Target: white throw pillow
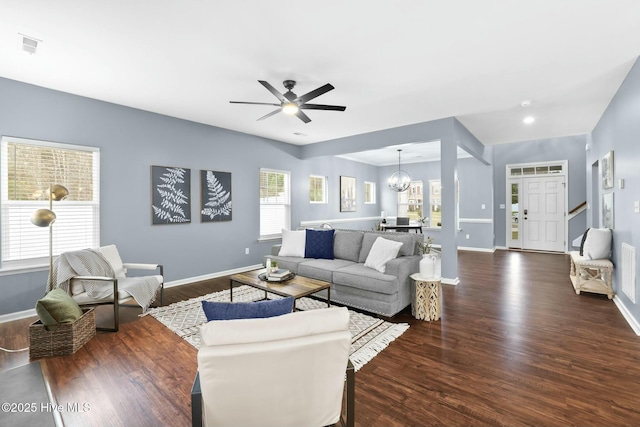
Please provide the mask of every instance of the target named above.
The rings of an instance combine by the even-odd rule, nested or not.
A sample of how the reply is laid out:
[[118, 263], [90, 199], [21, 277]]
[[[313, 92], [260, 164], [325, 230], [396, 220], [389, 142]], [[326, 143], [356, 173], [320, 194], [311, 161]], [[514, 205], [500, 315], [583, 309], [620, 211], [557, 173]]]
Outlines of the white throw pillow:
[[385, 273], [386, 267], [386, 263], [391, 260], [396, 258], [403, 243], [389, 240], [381, 237], [378, 237], [374, 242], [364, 264], [365, 266], [376, 270], [382, 273]]
[[587, 233], [587, 236], [584, 242], [583, 249], [583, 256], [587, 259], [608, 259], [611, 251], [611, 230], [607, 228], [590, 228]]
[[282, 245], [280, 250], [278, 254], [280, 256], [287, 256], [300, 257], [304, 258], [305, 254], [306, 236], [306, 230], [293, 231], [282, 229]]

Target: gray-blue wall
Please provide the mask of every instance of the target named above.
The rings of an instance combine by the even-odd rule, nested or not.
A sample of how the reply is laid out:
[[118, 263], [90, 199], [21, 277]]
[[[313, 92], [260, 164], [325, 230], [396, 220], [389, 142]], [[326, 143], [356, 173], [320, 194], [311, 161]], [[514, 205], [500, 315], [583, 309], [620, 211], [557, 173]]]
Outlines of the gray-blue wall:
[[[622, 243], [626, 243], [636, 248], [636, 265], [638, 265], [640, 254], [640, 214], [634, 212], [634, 202], [640, 201], [640, 168], [638, 164], [640, 156], [640, 61], [638, 59], [593, 131], [590, 140], [590, 149], [587, 153], [585, 164], [587, 172], [587, 182], [591, 185], [592, 181], [599, 187], [588, 192], [589, 211], [587, 220], [589, 225], [595, 227], [601, 226], [600, 221], [594, 222], [593, 218], [602, 216], [593, 214], [593, 210], [601, 208], [600, 198], [603, 191], [599, 184], [600, 180], [597, 176], [592, 180], [592, 164], [602, 158], [610, 150], [614, 150], [614, 177], [615, 185], [613, 189], [604, 191], [614, 193], [614, 214], [613, 247], [614, 278], [613, 282], [617, 302], [622, 304], [635, 320], [636, 328], [640, 322], [640, 297], [636, 291], [635, 304], [622, 292], [621, 285], [620, 256]], [[618, 179], [624, 179], [624, 188], [618, 188]]]
[[[364, 195], [363, 180], [377, 181], [377, 167], [331, 157], [299, 160], [300, 147], [64, 93], [0, 78], [0, 135], [101, 147], [101, 244], [116, 244], [125, 262], [164, 263], [167, 282], [201, 276], [260, 263], [263, 255], [268, 253], [273, 242], [259, 243], [259, 171], [261, 167], [290, 171], [292, 175], [292, 228], [297, 227], [301, 220], [360, 217], [379, 215], [380, 209], [375, 205], [365, 205], [362, 197], [358, 198], [357, 212], [339, 213], [338, 187], [340, 175], [356, 176], [359, 194]], [[150, 196], [150, 165], [177, 166], [192, 169], [192, 220], [191, 224], [151, 225]], [[232, 172], [233, 222], [199, 223], [199, 185], [198, 174], [200, 169]], [[33, 308], [45, 289], [47, 272], [43, 270], [29, 273], [0, 273], [0, 315]], [[329, 177], [329, 204], [312, 206], [308, 201], [308, 174], [321, 174]], [[245, 248], [250, 248], [250, 255], [245, 255]]]
[[[448, 221], [442, 230], [429, 231], [443, 247], [443, 274], [451, 279], [457, 277], [457, 258], [456, 245], [487, 249], [497, 245], [504, 245], [504, 212], [496, 207], [504, 201], [504, 164], [569, 158], [571, 184], [570, 207], [585, 199], [584, 136], [484, 148], [457, 120], [450, 118], [379, 131], [301, 147], [72, 95], [0, 78], [0, 135], [4, 135], [101, 147], [101, 244], [115, 243], [126, 262], [158, 262], [164, 264], [167, 281], [178, 281], [258, 264], [274, 242], [258, 242], [259, 226], [258, 178], [260, 167], [291, 171], [292, 175], [292, 229], [304, 221], [336, 221], [336, 228], [370, 229], [376, 221], [359, 219], [379, 216], [384, 209], [390, 217], [396, 215], [396, 194], [387, 189], [386, 181], [393, 168], [377, 167], [334, 157], [334, 155], [411, 142], [441, 140], [444, 161], [405, 166], [416, 180], [442, 179], [445, 186], [456, 177], [460, 180], [460, 232]], [[150, 165], [190, 167], [192, 174], [192, 224], [152, 226], [150, 219]], [[199, 223], [198, 173], [200, 169], [232, 172], [233, 222]], [[33, 308], [46, 283], [46, 270], [13, 274], [0, 271], [0, 315]], [[339, 213], [339, 175], [355, 176], [357, 180], [357, 212]], [[328, 176], [328, 204], [319, 205], [308, 202], [308, 178], [312, 174]], [[364, 181], [377, 181], [377, 204], [364, 205]], [[456, 144], [473, 153], [478, 159], [455, 159]], [[453, 211], [454, 199], [443, 200], [445, 210]], [[250, 248], [250, 255], [245, 255], [245, 248]], [[173, 249], [177, 241], [181, 249]]]
[[[513, 164], [568, 160], [569, 175], [568, 180], [568, 209], [571, 210], [586, 200], [586, 178], [584, 166], [586, 157], [585, 151], [586, 135], [574, 136], [495, 145], [493, 152], [493, 178], [495, 195], [493, 209], [494, 227], [496, 239], [495, 243], [497, 247], [506, 247], [506, 210], [500, 208], [500, 205], [511, 206], [506, 197], [506, 164]], [[583, 213], [569, 222], [569, 242], [584, 232], [586, 225], [586, 215]]]

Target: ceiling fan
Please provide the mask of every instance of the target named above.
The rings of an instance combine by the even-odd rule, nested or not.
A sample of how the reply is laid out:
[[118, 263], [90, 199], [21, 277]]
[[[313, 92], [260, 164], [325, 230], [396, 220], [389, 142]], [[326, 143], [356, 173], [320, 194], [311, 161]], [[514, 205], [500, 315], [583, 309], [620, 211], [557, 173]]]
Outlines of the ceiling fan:
[[230, 103], [242, 104], [265, 105], [277, 106], [279, 108], [261, 117], [256, 120], [262, 120], [272, 116], [280, 112], [290, 115], [295, 115], [306, 124], [312, 120], [301, 110], [307, 109], [312, 110], [345, 111], [346, 107], [342, 106], [315, 104], [308, 104], [307, 102], [335, 88], [330, 84], [326, 84], [302, 96], [298, 96], [291, 91], [296, 86], [296, 81], [292, 80], [286, 80], [282, 83], [288, 92], [282, 94], [266, 81], [257, 81], [268, 90], [281, 102], [279, 103], [248, 102], [238, 101], [230, 101]]

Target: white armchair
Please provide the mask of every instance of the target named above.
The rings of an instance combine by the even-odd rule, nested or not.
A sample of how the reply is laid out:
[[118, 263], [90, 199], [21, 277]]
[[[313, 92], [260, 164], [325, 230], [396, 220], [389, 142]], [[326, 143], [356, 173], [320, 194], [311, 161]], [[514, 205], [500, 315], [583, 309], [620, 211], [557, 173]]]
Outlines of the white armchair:
[[[72, 263], [71, 269], [82, 275], [71, 275], [68, 279], [67, 291], [80, 306], [93, 306], [109, 304], [113, 305], [114, 323], [114, 328], [96, 328], [102, 330], [117, 332], [119, 328], [119, 305], [130, 305], [134, 301], [145, 310], [159, 292], [159, 304], [163, 305], [163, 291], [164, 287], [163, 266], [159, 264], [123, 263], [115, 245], [108, 245], [92, 251], [101, 255], [108, 264], [111, 270], [86, 262], [78, 262]], [[126, 277], [127, 270], [149, 270], [159, 273], [146, 276]], [[56, 277], [60, 275], [58, 263], [65, 263], [67, 253], [60, 255], [55, 267]], [[58, 281], [63, 281], [68, 277], [63, 275]]]
[[192, 426], [327, 426], [341, 421], [346, 372], [346, 425], [353, 426], [355, 379], [353, 367], [348, 357], [351, 341], [348, 310], [344, 307], [295, 312], [271, 318], [211, 321], [201, 327], [201, 347], [198, 353], [198, 370], [192, 392]]

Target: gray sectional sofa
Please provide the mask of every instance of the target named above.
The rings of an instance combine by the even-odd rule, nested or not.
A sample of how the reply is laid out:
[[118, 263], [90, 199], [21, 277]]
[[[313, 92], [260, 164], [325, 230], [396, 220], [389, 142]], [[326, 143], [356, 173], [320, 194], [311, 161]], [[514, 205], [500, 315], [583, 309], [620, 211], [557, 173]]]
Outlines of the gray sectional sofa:
[[[421, 258], [417, 253], [416, 241], [422, 241], [422, 234], [413, 233], [379, 232], [335, 230], [333, 243], [334, 259], [320, 259], [284, 256], [278, 256], [281, 245], [273, 245], [270, 256], [264, 256], [278, 262], [278, 267], [287, 269], [298, 275], [331, 282], [331, 301], [388, 317], [393, 316], [410, 304], [410, 275], [419, 271], [419, 262]], [[364, 265], [373, 244], [378, 237], [403, 243], [397, 257], [386, 263], [385, 274]]]

